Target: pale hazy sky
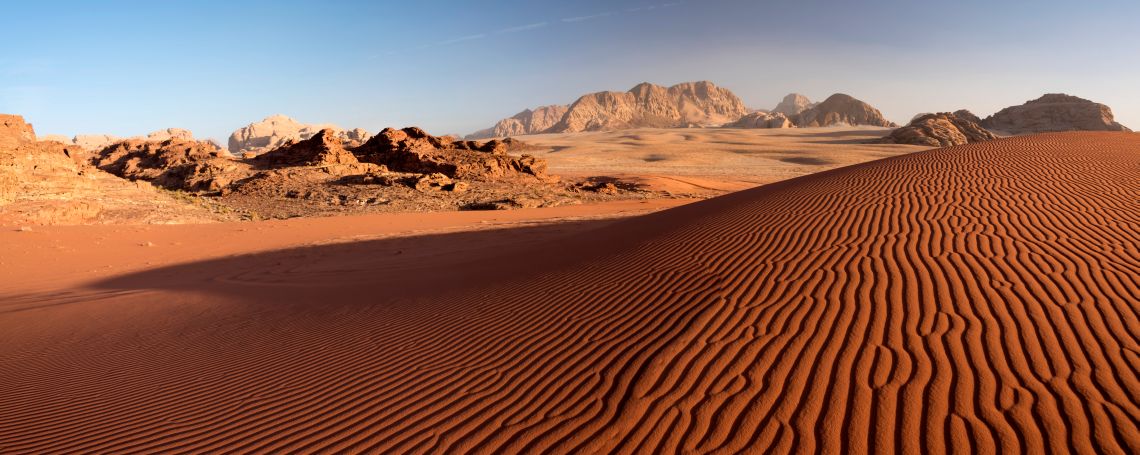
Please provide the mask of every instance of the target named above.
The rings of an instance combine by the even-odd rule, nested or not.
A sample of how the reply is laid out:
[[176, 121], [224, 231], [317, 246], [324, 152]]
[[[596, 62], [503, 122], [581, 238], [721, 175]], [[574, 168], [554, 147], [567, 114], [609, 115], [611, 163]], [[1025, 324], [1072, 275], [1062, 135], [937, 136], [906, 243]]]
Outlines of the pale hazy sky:
[[693, 80], [709, 80], [733, 90], [752, 108], [771, 108], [788, 92], [800, 92], [818, 101], [835, 92], [848, 93], [881, 109], [889, 119], [902, 123], [917, 113], [967, 108], [982, 116], [1051, 92], [1066, 92], [1110, 105], [1124, 125], [1140, 129], [1140, 1], [870, 1], [662, 0], [469, 2], [465, 1], [273, 1], [126, 2], [37, 1], [6, 4], [0, 17], [0, 37], [6, 45], [0, 56], [0, 112], [22, 114], [43, 134], [103, 133], [133, 135], [168, 127], [190, 128], [199, 136], [224, 140], [233, 129], [279, 112], [303, 121], [377, 130], [387, 126], [419, 125], [436, 134], [473, 132], [530, 106], [571, 102], [579, 95], [598, 90], [626, 90], [643, 80], [664, 85]]

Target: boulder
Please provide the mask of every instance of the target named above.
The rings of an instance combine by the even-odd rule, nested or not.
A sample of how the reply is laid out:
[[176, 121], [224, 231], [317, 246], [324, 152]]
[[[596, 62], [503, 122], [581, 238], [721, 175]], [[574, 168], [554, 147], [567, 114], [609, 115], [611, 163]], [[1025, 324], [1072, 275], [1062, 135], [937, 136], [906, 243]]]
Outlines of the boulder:
[[944, 147], [985, 141], [997, 139], [996, 135], [980, 126], [967, 116], [960, 116], [955, 113], [920, 114], [906, 126], [895, 130], [877, 142], [882, 143], [908, 144], [935, 147]]
[[1019, 106], [1008, 107], [983, 120], [981, 125], [991, 130], [1012, 134], [1026, 134], [1046, 132], [1075, 131], [1132, 131], [1115, 121], [1111, 110], [1108, 106], [1078, 97], [1062, 94], [1048, 94]]
[[838, 125], [864, 125], [884, 127], [893, 127], [898, 126], [884, 118], [879, 110], [862, 101], [845, 94], [835, 94], [822, 102], [792, 117], [793, 123], [799, 127], [822, 127]]

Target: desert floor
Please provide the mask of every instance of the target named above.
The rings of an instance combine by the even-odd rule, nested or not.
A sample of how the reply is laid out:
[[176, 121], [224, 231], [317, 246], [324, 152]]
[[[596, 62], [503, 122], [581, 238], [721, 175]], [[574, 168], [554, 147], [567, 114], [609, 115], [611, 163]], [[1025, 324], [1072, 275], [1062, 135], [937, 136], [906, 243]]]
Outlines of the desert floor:
[[678, 194], [705, 196], [743, 189], [840, 167], [925, 149], [919, 146], [867, 143], [887, 134], [891, 129], [871, 127], [830, 127], [793, 129], [638, 129], [622, 131], [520, 136], [519, 138], [535, 148], [526, 152], [548, 160], [552, 173], [569, 176], [609, 176], [640, 184], [646, 188]]
[[[1140, 143], [1140, 134], [1068, 133], [1031, 136], [907, 154], [827, 171], [700, 201], [666, 199], [507, 212], [452, 212], [189, 226], [83, 226], [0, 231], [0, 453], [147, 452], [574, 453], [906, 452], [993, 451], [1136, 453], [1140, 450]], [[557, 168], [588, 170], [590, 149]], [[639, 173], [668, 159], [643, 161]], [[740, 160], [769, 160], [761, 151]], [[660, 175], [686, 175], [680, 166]]]

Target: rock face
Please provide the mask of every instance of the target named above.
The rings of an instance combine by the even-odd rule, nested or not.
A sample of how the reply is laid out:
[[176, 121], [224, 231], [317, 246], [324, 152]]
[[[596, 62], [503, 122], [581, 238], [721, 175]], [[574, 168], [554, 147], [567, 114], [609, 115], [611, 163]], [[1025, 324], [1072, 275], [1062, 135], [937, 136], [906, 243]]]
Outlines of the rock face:
[[245, 175], [240, 164], [224, 156], [224, 152], [215, 145], [209, 142], [172, 139], [160, 142], [131, 139], [111, 145], [97, 153], [92, 161], [95, 166], [102, 170], [126, 179], [147, 181], [168, 189], [196, 192], [214, 192], [222, 190], [235, 180]]
[[385, 166], [392, 171], [425, 174], [441, 174], [449, 178], [479, 180], [495, 180], [514, 177], [529, 177], [546, 179], [546, 161], [527, 155], [517, 157], [507, 154], [508, 150], [519, 145], [517, 141], [491, 141], [481, 144], [471, 141], [454, 141], [449, 137], [435, 137], [416, 127], [408, 127], [400, 130], [389, 128], [382, 131], [363, 145], [351, 151], [362, 162]]
[[795, 116], [815, 106], [818, 103], [813, 103], [805, 96], [796, 93], [792, 93], [784, 97], [782, 101], [771, 111], [774, 113], [778, 113], [790, 116]]
[[325, 129], [308, 139], [295, 143], [291, 143], [256, 157], [254, 161], [268, 167], [305, 166], [323, 166], [341, 164], [355, 164], [359, 163], [356, 157], [344, 148], [335, 131], [331, 129]]
[[1088, 100], [1064, 94], [1048, 94], [1019, 106], [1008, 107], [983, 120], [982, 125], [986, 128], [1011, 134], [1027, 134], [1045, 132], [1074, 131], [1132, 131], [1115, 121], [1111, 110], [1108, 106]]
[[91, 167], [88, 163], [88, 152], [81, 147], [61, 141], [37, 141], [31, 126], [18, 116], [0, 115], [0, 225], [49, 224], [180, 222], [201, 222], [211, 219], [204, 209], [191, 207], [155, 192], [147, 186], [141, 187]]
[[277, 114], [266, 118], [259, 122], [254, 123], [233, 132], [228, 140], [228, 148], [231, 153], [238, 156], [248, 153], [259, 154], [281, 147], [291, 142], [298, 142], [309, 139], [324, 129], [331, 129], [338, 138], [347, 145], [354, 146], [363, 144], [370, 136], [365, 130], [357, 128], [349, 131], [345, 131], [333, 125], [327, 124], [304, 124], [286, 116]]
[[749, 112], [741, 100], [730, 91], [706, 81], [679, 84], [668, 88], [644, 82], [627, 92], [599, 92], [583, 96], [571, 105], [560, 121], [545, 132], [554, 133], [611, 130], [644, 127], [680, 127], [718, 125], [738, 120]]
[[980, 126], [967, 116], [960, 116], [955, 113], [937, 113], [922, 115], [914, 119], [906, 126], [895, 130], [878, 142], [883, 143], [908, 144], [936, 147], [945, 147], [998, 139], [996, 135]]
[[177, 139], [189, 141], [194, 140], [193, 134], [188, 130], [177, 128], [167, 128], [167, 129], [156, 131], [151, 133], [146, 136], [146, 140], [151, 141], [165, 141], [171, 139]]
[[821, 103], [802, 112], [791, 119], [799, 127], [821, 127], [837, 125], [864, 125], [886, 127], [893, 127], [898, 126], [883, 117], [880, 111], [866, 103], [845, 94], [834, 94]]
[[0, 114], [0, 147], [8, 148], [36, 141], [36, 136], [31, 125], [26, 123], [23, 117], [16, 115]]
[[957, 117], [979, 125], [980, 126], [982, 122], [982, 119], [970, 111], [965, 109], [954, 111], [953, 115]]
[[550, 128], [560, 121], [567, 111], [569, 107], [560, 105], [551, 105], [525, 110], [511, 117], [497, 122], [494, 127], [476, 132], [465, 137], [469, 140], [514, 136], [540, 133]]
[[789, 118], [784, 113], [776, 113], [754, 112], [743, 117], [739, 120], [725, 125], [725, 127], [730, 128], [762, 129], [795, 128], [795, 126]]

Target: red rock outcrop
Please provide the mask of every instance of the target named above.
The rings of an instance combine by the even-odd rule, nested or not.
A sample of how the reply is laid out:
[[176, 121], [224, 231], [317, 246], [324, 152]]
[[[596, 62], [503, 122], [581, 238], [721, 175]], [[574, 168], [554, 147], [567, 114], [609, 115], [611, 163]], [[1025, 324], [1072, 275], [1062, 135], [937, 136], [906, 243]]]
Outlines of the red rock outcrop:
[[877, 142], [886, 143], [922, 145], [933, 147], [945, 147], [998, 139], [996, 135], [980, 126], [967, 116], [960, 116], [955, 113], [937, 113], [922, 115], [914, 119], [906, 126], [895, 130]]
[[886, 127], [893, 127], [898, 126], [884, 118], [879, 110], [862, 101], [845, 94], [835, 94], [822, 102], [792, 117], [793, 122], [799, 127], [822, 127], [838, 125], [864, 125]]
[[1078, 97], [1062, 94], [1048, 94], [1019, 106], [1008, 107], [983, 120], [982, 125], [986, 128], [1011, 134], [1026, 134], [1046, 132], [1077, 131], [1132, 131], [1115, 121], [1111, 110], [1108, 106]]
[[214, 192], [222, 190], [235, 180], [249, 175], [247, 166], [226, 157], [225, 152], [209, 142], [172, 139], [160, 142], [145, 141], [132, 139], [114, 144], [97, 153], [92, 163], [102, 170], [126, 179], [147, 181], [164, 188], [194, 192]]
[[518, 141], [490, 141], [482, 144], [472, 141], [455, 141], [448, 137], [435, 137], [416, 127], [410, 127], [399, 130], [388, 128], [379, 133], [362, 146], [352, 149], [352, 153], [362, 162], [382, 165], [393, 171], [426, 174], [440, 173], [450, 178], [481, 180], [491, 180], [515, 177], [533, 177], [541, 179], [547, 179], [545, 161], [528, 155], [517, 157], [507, 154], [512, 147], [519, 147]]
[[308, 139], [286, 145], [258, 156], [253, 160], [257, 163], [269, 167], [304, 166], [321, 166], [341, 164], [355, 164], [360, 163], [355, 156], [344, 148], [335, 131], [331, 129], [325, 129]]

